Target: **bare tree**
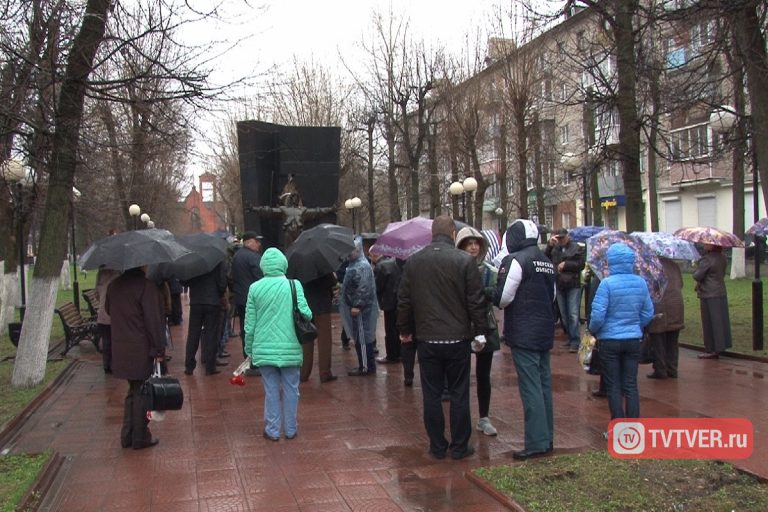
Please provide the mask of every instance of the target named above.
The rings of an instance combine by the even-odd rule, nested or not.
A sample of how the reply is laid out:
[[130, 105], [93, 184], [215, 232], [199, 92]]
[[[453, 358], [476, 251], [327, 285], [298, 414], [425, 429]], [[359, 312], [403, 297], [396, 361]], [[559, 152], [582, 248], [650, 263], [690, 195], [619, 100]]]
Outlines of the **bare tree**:
[[44, 377], [49, 335], [62, 258], [66, 251], [66, 239], [60, 235], [68, 232], [67, 222], [77, 159], [77, 150], [86, 89], [86, 80], [91, 71], [96, 53], [103, 39], [110, 6], [110, 0], [88, 0], [80, 29], [72, 44], [58, 101], [58, 109], [55, 120], [56, 130], [53, 136], [52, 161], [46, 208], [41, 229], [40, 257], [36, 266], [27, 314], [38, 322], [24, 322], [11, 384], [18, 387], [29, 387], [41, 382]]

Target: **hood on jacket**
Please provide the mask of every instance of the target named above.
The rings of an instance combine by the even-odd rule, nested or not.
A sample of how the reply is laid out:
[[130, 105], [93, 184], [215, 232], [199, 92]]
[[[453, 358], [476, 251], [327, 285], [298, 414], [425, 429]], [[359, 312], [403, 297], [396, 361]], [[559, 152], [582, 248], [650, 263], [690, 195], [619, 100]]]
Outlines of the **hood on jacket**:
[[265, 251], [261, 258], [260, 267], [265, 277], [271, 277], [285, 275], [288, 265], [285, 255], [277, 248], [271, 247]]
[[462, 249], [462, 243], [467, 240], [471, 239], [475, 239], [479, 240], [481, 248], [480, 247], [480, 252], [477, 258], [478, 261], [484, 261], [488, 248], [488, 243], [484, 236], [476, 229], [470, 226], [466, 226], [460, 229], [456, 237], [455, 244], [456, 248]]
[[363, 247], [363, 239], [359, 236], [355, 236], [353, 241], [355, 248], [348, 256], [348, 260], [350, 263], [360, 259], [361, 258], [365, 259]]
[[607, 254], [607, 258], [610, 275], [621, 274], [633, 274], [634, 272], [635, 261], [636, 257], [634, 252], [624, 243], [615, 243], [609, 247]]
[[539, 233], [537, 225], [533, 222], [527, 219], [516, 219], [509, 227], [506, 232], [506, 246], [510, 254], [516, 252], [526, 247], [537, 244]]

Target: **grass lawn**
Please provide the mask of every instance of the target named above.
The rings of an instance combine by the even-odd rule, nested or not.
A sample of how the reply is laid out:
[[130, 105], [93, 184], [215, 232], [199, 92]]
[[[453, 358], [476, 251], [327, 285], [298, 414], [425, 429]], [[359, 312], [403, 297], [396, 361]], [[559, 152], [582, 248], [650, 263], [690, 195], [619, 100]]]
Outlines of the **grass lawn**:
[[[27, 406], [66, 366], [66, 360], [49, 360], [44, 381], [35, 387], [27, 389], [16, 389], [11, 386], [11, 379], [13, 371], [13, 360], [5, 360], [6, 357], [15, 355], [16, 348], [12, 344], [8, 335], [0, 336], [0, 398], [0, 427], [4, 426]], [[50, 454], [32, 455], [21, 454], [0, 456], [0, 512], [14, 512], [19, 501], [42, 469]], [[50, 339], [53, 344], [64, 336], [60, 320], [54, 312], [54, 316]], [[81, 291], [95, 286], [96, 272], [90, 271], [86, 277], [79, 275]], [[72, 301], [72, 291], [59, 288], [56, 304], [60, 304]], [[81, 298], [81, 308], [86, 309], [85, 300]]]
[[[753, 355], [768, 356], [768, 350], [752, 351], [752, 279], [733, 280], [726, 278], [725, 282], [728, 296], [733, 342], [733, 346], [730, 351]], [[694, 291], [695, 282], [690, 273], [683, 273], [683, 292], [685, 311], [685, 329], [681, 330], [679, 342], [703, 346], [699, 299]], [[764, 327], [768, 327], [768, 283], [763, 282]], [[768, 347], [768, 329], [764, 329], [764, 344]]]
[[0, 512], [13, 512], [21, 499], [34, 482], [38, 474], [51, 456], [47, 453], [30, 455], [25, 454], [0, 456]]
[[581, 454], [556, 456], [520, 464], [477, 469], [473, 472], [531, 512], [564, 512], [579, 511], [602, 512], [639, 512], [668, 511], [673, 512], [745, 511], [764, 512], [768, 506], [768, 484], [763, 484], [753, 477], [738, 472], [730, 465], [713, 461], [689, 460], [613, 460], [607, 452], [589, 452]]
[[[66, 365], [64, 361], [48, 361], [45, 380], [39, 385], [29, 389], [13, 389], [10, 383], [13, 370], [13, 360], [3, 360], [7, 357], [15, 355], [16, 348], [12, 344], [7, 334], [0, 338], [0, 365], [0, 426], [5, 425], [7, 421], [15, 416], [53, 379], [57, 376]], [[64, 336], [61, 322], [57, 315], [54, 313], [50, 339], [53, 344]], [[79, 278], [81, 291], [95, 286], [96, 271], [90, 271], [85, 279], [81, 274]], [[72, 302], [72, 290], [59, 289], [57, 297], [57, 304]], [[81, 306], [84, 310], [87, 306], [81, 297]]]

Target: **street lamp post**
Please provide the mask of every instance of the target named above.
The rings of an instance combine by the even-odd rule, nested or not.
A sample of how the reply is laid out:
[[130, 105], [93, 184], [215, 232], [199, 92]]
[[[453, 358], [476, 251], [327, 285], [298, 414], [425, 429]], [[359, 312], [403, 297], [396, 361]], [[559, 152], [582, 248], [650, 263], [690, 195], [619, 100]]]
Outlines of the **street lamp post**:
[[356, 210], [361, 207], [362, 203], [361, 199], [356, 196], [352, 198], [345, 201], [345, 208], [351, 211], [352, 219], [352, 226], [353, 232], [357, 233]]
[[80, 309], [80, 304], [79, 295], [80, 297], [77, 263], [76, 233], [75, 226], [75, 204], [82, 194], [77, 188], [73, 187], [72, 191], [71, 208], [70, 212], [71, 216], [71, 248], [72, 252], [73, 292], [73, 302], [78, 312]]
[[[764, 344], [763, 334], [764, 324], [763, 297], [763, 286], [760, 277], [761, 239], [755, 236], [755, 273], [752, 283], [752, 299], [753, 319], [752, 323], [753, 333], [753, 351], [763, 350]], [[730, 132], [738, 122], [738, 118], [733, 107], [729, 106], [722, 106], [712, 112], [709, 119], [709, 126], [716, 132], [722, 134]], [[753, 211], [754, 223], [759, 220], [758, 170], [756, 164], [753, 168]]]
[[130, 205], [128, 210], [129, 214], [133, 219], [133, 230], [137, 230], [137, 219], [141, 213], [141, 208], [136, 203]]
[[470, 177], [465, 178], [462, 184], [464, 190], [469, 196], [469, 210], [465, 214], [468, 223], [471, 226], [475, 227], [474, 210], [474, 191], [477, 190], [478, 184], [475, 178], [470, 176]]
[[462, 183], [458, 181], [454, 181], [456, 182], [451, 183], [449, 187], [449, 191], [453, 196], [457, 197], [461, 195], [462, 197], [462, 206], [461, 215], [459, 216], [459, 220], [464, 221], [465, 219], [465, 205], [463, 193], [464, 193], [464, 187]]
[[497, 217], [498, 223], [498, 229], [500, 234], [503, 234], [502, 217], [504, 212], [503, 208], [499, 207], [495, 208], [495, 213]]
[[145, 224], [146, 225], [150, 222], [151, 218], [150, 217], [147, 213], [142, 213], [140, 217], [141, 222]]
[[7, 181], [15, 184], [16, 191], [15, 196], [16, 237], [17, 241], [20, 287], [20, 319], [23, 324], [26, 301], [25, 254], [25, 244], [23, 238], [23, 200], [24, 186], [28, 178], [25, 170], [21, 164], [14, 160], [8, 160], [4, 166], [3, 173]]

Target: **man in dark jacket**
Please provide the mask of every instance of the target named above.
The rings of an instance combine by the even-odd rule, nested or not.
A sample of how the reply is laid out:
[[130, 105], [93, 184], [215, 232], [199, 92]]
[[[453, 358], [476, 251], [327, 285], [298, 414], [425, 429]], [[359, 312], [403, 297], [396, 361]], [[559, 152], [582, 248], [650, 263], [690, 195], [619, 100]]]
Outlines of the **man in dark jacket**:
[[384, 312], [385, 341], [386, 356], [377, 358], [377, 362], [383, 364], [396, 363], [400, 361], [400, 342], [397, 327], [397, 294], [402, 272], [396, 261], [392, 258], [369, 252], [374, 268], [374, 273], [376, 285], [376, 291], [379, 307]]
[[[461, 459], [475, 452], [469, 444], [472, 430], [469, 399], [469, 389], [471, 342], [473, 338], [483, 342], [488, 328], [480, 275], [474, 258], [454, 246], [455, 223], [449, 215], [441, 215], [434, 220], [432, 226], [432, 243], [409, 258], [404, 268], [398, 295], [398, 327], [402, 344], [411, 343], [416, 339], [424, 406], [423, 418], [430, 441], [429, 451], [435, 458], [442, 459], [450, 448], [452, 458]], [[441, 399], [446, 382], [450, 398], [450, 417], [451, 443], [445, 437], [445, 422]]]
[[585, 266], [585, 250], [571, 239], [566, 228], [560, 228], [550, 240], [546, 249], [545, 254], [553, 263], [557, 271], [557, 302], [560, 313], [561, 321], [568, 334], [570, 351], [574, 353], [578, 351], [580, 340], [579, 318], [581, 298], [581, 286], [580, 275]]
[[539, 234], [536, 224], [526, 219], [518, 219], [506, 231], [506, 242], [509, 255], [504, 258], [500, 266], [494, 303], [504, 310], [504, 335], [506, 343], [511, 347], [518, 378], [518, 386], [524, 409], [525, 449], [513, 453], [513, 458], [521, 460], [547, 454], [553, 450], [553, 419], [550, 356], [554, 338], [555, 269], [553, 264], [541, 251], [537, 245]]
[[201, 344], [201, 359], [205, 367], [206, 376], [220, 373], [215, 366], [226, 366], [227, 363], [217, 361], [218, 344], [220, 337], [219, 329], [223, 312], [222, 305], [225, 300], [224, 294], [227, 288], [227, 267], [226, 262], [222, 261], [212, 271], [185, 282], [189, 287], [189, 310], [188, 333], [186, 346], [185, 375], [192, 375], [196, 365], [196, 354]]
[[[263, 237], [252, 231], [243, 233], [242, 242], [242, 247], [236, 251], [232, 259], [231, 266], [232, 294], [234, 298], [235, 314], [239, 320], [240, 333], [243, 349], [243, 357], [245, 357], [245, 336], [244, 327], [245, 309], [249, 289], [251, 284], [264, 276], [260, 267], [262, 241]], [[247, 370], [246, 375], [258, 374], [257, 370], [255, 368]]]
[[[304, 295], [313, 314], [313, 321], [317, 329], [318, 363], [321, 383], [331, 382], [337, 379], [331, 369], [332, 326], [331, 321], [333, 291], [337, 282], [333, 273], [329, 273], [306, 283], [302, 282]], [[302, 344], [303, 354], [303, 361], [300, 373], [300, 382], [307, 382], [312, 372], [314, 360], [314, 351], [315, 341]]]
[[112, 337], [112, 371], [115, 377], [129, 380], [129, 391], [125, 399], [123, 424], [121, 434], [121, 444], [123, 448], [131, 447], [138, 449], [154, 446], [158, 441], [152, 437], [148, 428], [147, 411], [144, 398], [141, 394], [142, 383], [151, 376], [154, 364], [161, 363], [165, 338], [165, 322], [162, 296], [157, 286], [145, 277], [144, 268], [135, 268], [125, 272], [110, 283], [107, 289], [104, 308], [110, 316]]

